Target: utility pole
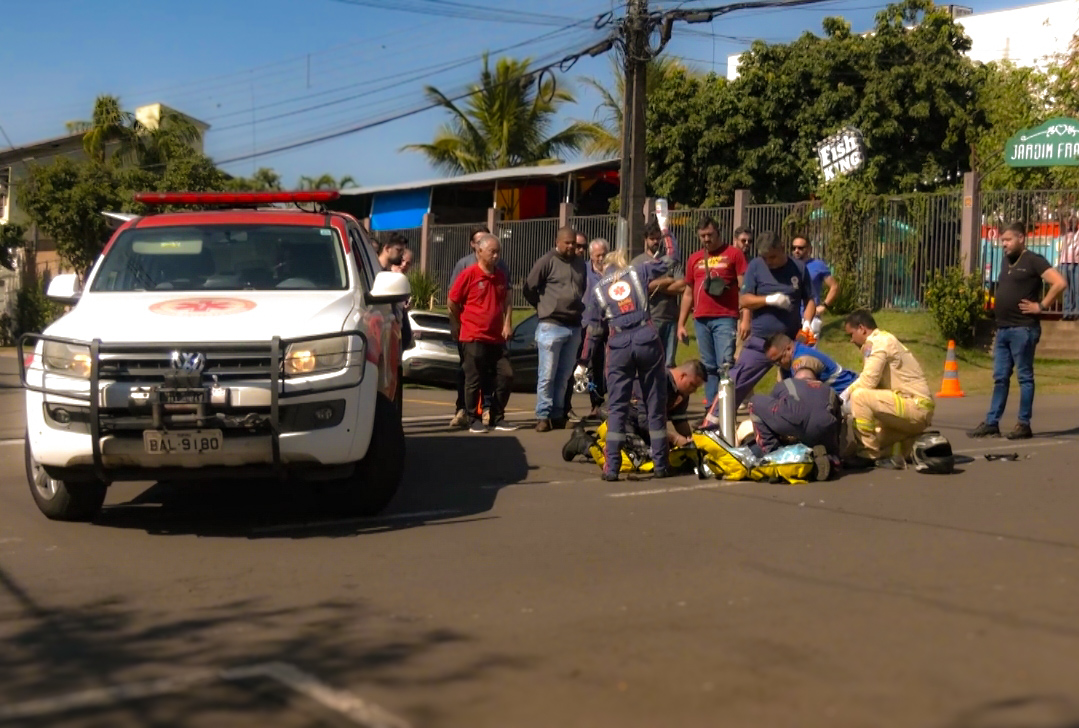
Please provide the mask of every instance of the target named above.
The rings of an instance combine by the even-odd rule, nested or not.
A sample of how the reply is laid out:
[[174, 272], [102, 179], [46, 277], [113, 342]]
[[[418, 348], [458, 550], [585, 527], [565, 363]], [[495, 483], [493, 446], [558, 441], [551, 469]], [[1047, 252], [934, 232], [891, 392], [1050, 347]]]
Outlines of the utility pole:
[[625, 81], [620, 179], [619, 217], [616, 248], [625, 251], [630, 258], [643, 250], [643, 238], [646, 165], [645, 128], [647, 65], [650, 56], [648, 38], [651, 28], [647, 0], [629, 0], [623, 33], [623, 46]]
[[[685, 1], [671, 10], [650, 14], [647, 0], [628, 0], [626, 17], [622, 21], [617, 36], [588, 50], [589, 55], [596, 55], [609, 49], [615, 40], [620, 44], [624, 57], [625, 91], [623, 100], [619, 211], [616, 248], [627, 252], [631, 257], [643, 250], [643, 240], [646, 164], [645, 135], [647, 63], [662, 51], [671, 38], [674, 22], [711, 23], [715, 18], [735, 11], [758, 8], [799, 6], [819, 3], [825, 0], [744, 0], [716, 7], [681, 9]], [[652, 48], [649, 43], [652, 31], [659, 28], [658, 47]]]

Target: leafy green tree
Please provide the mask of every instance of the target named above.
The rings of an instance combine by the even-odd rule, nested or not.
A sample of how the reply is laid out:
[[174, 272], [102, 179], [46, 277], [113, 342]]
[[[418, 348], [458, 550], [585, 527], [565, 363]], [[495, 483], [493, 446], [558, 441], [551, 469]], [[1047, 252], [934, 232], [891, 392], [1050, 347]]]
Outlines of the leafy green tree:
[[[930, 0], [905, 0], [880, 11], [871, 34], [855, 34], [842, 18], [825, 19], [823, 37], [807, 33], [790, 43], [769, 45], [759, 41], [740, 59], [739, 78], [732, 82], [711, 76], [699, 83], [687, 78], [663, 82], [649, 100], [649, 156], [653, 191], [690, 204], [730, 204], [735, 188], [749, 188], [759, 202], [807, 199], [822, 183], [815, 151], [818, 142], [848, 123], [861, 129], [867, 145], [867, 163], [857, 176], [858, 186], [869, 193], [894, 193], [936, 189], [953, 185], [969, 167], [971, 132], [983, 123], [976, 101], [980, 73], [964, 53], [971, 43], [945, 10], [933, 6]], [[664, 172], [670, 167], [677, 168], [698, 186], [689, 199], [671, 194], [680, 185]], [[689, 91], [698, 96], [690, 101], [680, 96]]]
[[441, 126], [431, 143], [406, 145], [403, 150], [422, 152], [437, 169], [452, 174], [462, 174], [510, 167], [559, 162], [561, 156], [581, 150], [593, 136], [593, 130], [589, 124], [574, 122], [551, 134], [557, 113], [563, 105], [575, 103], [572, 92], [545, 76], [540, 84], [524, 82], [529, 75], [530, 59], [500, 58], [492, 69], [485, 53], [479, 82], [471, 86], [472, 93], [460, 105], [435, 87], [429, 86], [424, 90], [430, 101], [443, 107], [451, 116], [450, 122]]
[[40, 229], [55, 242], [58, 255], [81, 274], [87, 272], [110, 235], [108, 221], [101, 212], [125, 209], [131, 198], [124, 177], [116, 166], [94, 161], [79, 163], [64, 156], [47, 165], [31, 165], [28, 176], [18, 183], [19, 197], [24, 210]]

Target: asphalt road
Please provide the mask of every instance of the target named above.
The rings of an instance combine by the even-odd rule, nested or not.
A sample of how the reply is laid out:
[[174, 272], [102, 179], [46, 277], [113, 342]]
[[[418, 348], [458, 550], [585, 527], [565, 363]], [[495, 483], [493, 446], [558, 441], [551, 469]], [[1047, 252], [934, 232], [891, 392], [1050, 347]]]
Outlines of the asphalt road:
[[[953, 477], [877, 471], [799, 487], [676, 479], [659, 482], [599, 482], [594, 465], [563, 463], [558, 454], [566, 433], [493, 433], [481, 436], [441, 429], [453, 410], [444, 391], [408, 390], [409, 465], [406, 486], [386, 517], [369, 521], [311, 521], [296, 494], [273, 486], [126, 484], [113, 487], [105, 510], [94, 525], [51, 523], [36, 512], [23, 477], [19, 392], [0, 389], [0, 726], [477, 726], [535, 728], [555, 726], [909, 726], [1061, 728], [1079, 726], [1079, 487], [1078, 397], [1043, 396], [1036, 406], [1037, 440], [971, 442], [957, 432], [978, 422], [987, 402], [979, 398], [941, 401], [936, 422], [968, 460]], [[1017, 452], [1022, 460], [986, 462], [985, 452]], [[517, 397], [512, 407], [526, 418], [529, 398]]]

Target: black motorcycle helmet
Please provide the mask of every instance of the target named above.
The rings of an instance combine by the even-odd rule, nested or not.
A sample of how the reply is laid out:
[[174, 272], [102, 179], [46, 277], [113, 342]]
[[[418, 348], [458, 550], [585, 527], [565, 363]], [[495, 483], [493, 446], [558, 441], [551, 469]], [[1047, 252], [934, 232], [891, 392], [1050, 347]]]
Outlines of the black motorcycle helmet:
[[914, 442], [912, 453], [915, 469], [919, 472], [934, 474], [949, 474], [954, 472], [955, 460], [951, 446], [948, 440], [936, 430], [921, 434]]

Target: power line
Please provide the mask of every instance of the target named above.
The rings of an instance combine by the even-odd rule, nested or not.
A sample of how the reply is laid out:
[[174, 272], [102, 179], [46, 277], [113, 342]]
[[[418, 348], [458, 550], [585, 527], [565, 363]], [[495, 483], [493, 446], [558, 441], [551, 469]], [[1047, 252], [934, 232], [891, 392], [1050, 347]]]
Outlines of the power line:
[[[281, 118], [340, 104], [397, 86], [401, 83], [420, 79], [470, 64], [482, 59], [485, 53], [481, 53], [385, 76], [380, 76], [377, 81], [384, 81], [395, 79], [405, 79], [400, 81], [357, 94], [259, 119], [258, 122]], [[370, 79], [302, 96], [268, 103], [251, 109], [224, 114], [213, 118], [220, 119], [240, 115], [255, 110], [263, 110], [352, 89], [364, 87], [376, 81]], [[539, 36], [491, 51], [486, 52], [486, 55], [496, 55], [547, 39], [589, 21], [579, 21]], [[216, 129], [222, 131], [247, 125], [247, 122]]]
[[[287, 144], [252, 154], [246, 154], [219, 161], [219, 165], [229, 164], [257, 157], [262, 157], [308, 146], [373, 128], [416, 115], [425, 111], [443, 106], [442, 102], [428, 102], [409, 110], [373, 121], [352, 126], [342, 130]], [[600, 50], [601, 43], [597, 45], [565, 56], [557, 61], [530, 69], [525, 73], [497, 84], [496, 87], [524, 81], [540, 83], [544, 73], [557, 69], [566, 72], [584, 55], [598, 55], [609, 50], [609, 45]], [[483, 92], [485, 88], [477, 88], [466, 92], [447, 97], [448, 101], [455, 102]]]
[[536, 25], [555, 25], [564, 24], [569, 18], [541, 13], [479, 5], [451, 0], [341, 0], [333, 0], [338, 3], [395, 11], [476, 21]]

